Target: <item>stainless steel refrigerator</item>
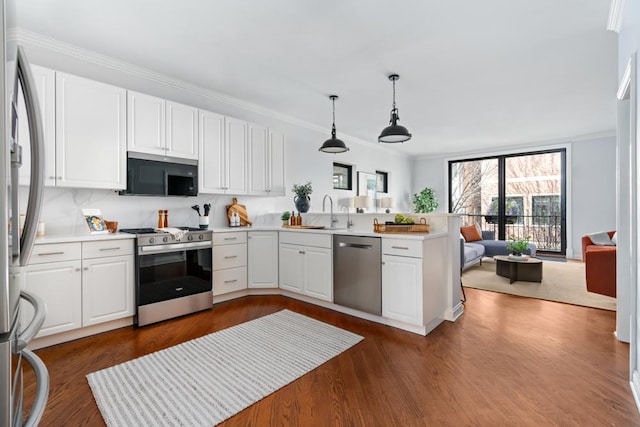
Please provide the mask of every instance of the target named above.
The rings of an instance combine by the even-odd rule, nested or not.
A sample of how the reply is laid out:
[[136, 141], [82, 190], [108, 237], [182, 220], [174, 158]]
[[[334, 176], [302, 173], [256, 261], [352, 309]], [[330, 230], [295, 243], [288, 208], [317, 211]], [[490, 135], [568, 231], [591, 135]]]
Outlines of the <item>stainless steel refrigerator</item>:
[[[49, 380], [46, 366], [35, 354], [26, 349], [28, 342], [36, 335], [44, 320], [46, 308], [38, 297], [21, 290], [21, 282], [24, 277], [24, 267], [28, 264], [36, 233], [42, 203], [44, 151], [42, 127], [36, 93], [28, 62], [22, 49], [16, 42], [17, 15], [16, 10], [18, 0], [1, 0], [0, 10], [2, 27], [0, 34], [0, 55], [2, 62], [0, 69], [0, 139], [3, 148], [0, 152], [0, 300], [0, 427], [34, 426], [39, 423], [48, 398]], [[29, 128], [31, 177], [27, 187], [19, 188], [18, 171], [22, 164], [22, 148], [18, 144], [18, 126], [17, 103], [20, 92], [24, 98]], [[23, 367], [25, 363], [32, 366], [36, 379], [36, 396], [31, 408], [23, 408]], [[21, 302], [33, 305], [35, 314], [22, 325], [20, 311]], [[18, 190], [29, 190], [27, 206], [19, 206]], [[19, 216], [23, 212], [27, 215], [21, 231]], [[30, 414], [25, 419], [24, 413]]]

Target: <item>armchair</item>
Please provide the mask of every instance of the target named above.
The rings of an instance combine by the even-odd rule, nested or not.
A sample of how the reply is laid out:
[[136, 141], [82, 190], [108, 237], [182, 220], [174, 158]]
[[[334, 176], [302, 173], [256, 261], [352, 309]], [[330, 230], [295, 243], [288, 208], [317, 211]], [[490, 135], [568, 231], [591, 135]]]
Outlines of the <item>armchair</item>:
[[[582, 236], [582, 254], [585, 265], [585, 274], [587, 291], [613, 297], [616, 297], [616, 257], [617, 253], [616, 246], [607, 246], [595, 245], [588, 235]], [[611, 237], [616, 231], [610, 231], [606, 233]]]

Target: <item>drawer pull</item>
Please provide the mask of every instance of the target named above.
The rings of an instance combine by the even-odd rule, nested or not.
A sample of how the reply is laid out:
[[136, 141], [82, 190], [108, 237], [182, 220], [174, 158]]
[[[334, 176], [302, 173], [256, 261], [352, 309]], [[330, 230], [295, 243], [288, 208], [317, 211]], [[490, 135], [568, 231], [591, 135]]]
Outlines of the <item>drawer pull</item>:
[[183, 291], [184, 288], [182, 287], [178, 287], [180, 288], [177, 288], [174, 290], [178, 292]]
[[36, 254], [39, 256], [57, 255], [63, 255], [64, 253], [64, 251], [60, 251], [58, 252], [52, 252], [42, 253]]
[[239, 281], [236, 279], [232, 279], [234, 280], [225, 280], [224, 283], [233, 283]]
[[408, 247], [395, 246], [392, 246], [393, 249], [410, 250], [409, 249]]
[[112, 247], [108, 248], [101, 248], [98, 250], [103, 251], [119, 250], [122, 248], [118, 247]]
[[225, 241], [230, 240], [236, 240], [239, 238], [235, 237], [227, 237], [229, 238], [224, 238]]
[[231, 259], [239, 257], [236, 255], [232, 255], [234, 256], [225, 256], [224, 259]]

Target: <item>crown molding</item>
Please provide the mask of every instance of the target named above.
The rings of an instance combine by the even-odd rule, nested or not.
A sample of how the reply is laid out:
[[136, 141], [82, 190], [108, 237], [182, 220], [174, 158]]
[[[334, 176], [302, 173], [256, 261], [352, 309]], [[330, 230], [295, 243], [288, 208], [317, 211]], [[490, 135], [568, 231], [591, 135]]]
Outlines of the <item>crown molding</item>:
[[[45, 49], [103, 67], [117, 71], [177, 89], [264, 116], [296, 126], [321, 133], [328, 133], [328, 128], [266, 108], [254, 103], [220, 93], [202, 86], [197, 85], [142, 67], [105, 55], [30, 31], [20, 28], [9, 30], [8, 37], [15, 39], [21, 44], [26, 44]], [[346, 142], [358, 144], [368, 148], [386, 152], [401, 157], [410, 158], [410, 156], [353, 136], [341, 133], [340, 137]]]
[[610, 9], [607, 24], [607, 30], [619, 33], [622, 23], [624, 4], [625, 0], [611, 0]]

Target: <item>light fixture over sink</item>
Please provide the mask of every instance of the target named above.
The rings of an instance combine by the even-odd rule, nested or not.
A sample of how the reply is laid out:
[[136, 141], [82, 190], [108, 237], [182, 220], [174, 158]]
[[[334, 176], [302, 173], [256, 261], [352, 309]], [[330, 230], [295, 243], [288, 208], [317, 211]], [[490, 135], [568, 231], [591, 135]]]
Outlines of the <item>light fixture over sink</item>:
[[395, 82], [399, 79], [399, 75], [393, 74], [388, 77], [393, 83], [393, 101], [390, 121], [390, 125], [383, 130], [378, 138], [378, 142], [389, 143], [396, 143], [408, 141], [412, 136], [405, 127], [397, 124], [399, 119], [398, 110], [396, 107], [395, 96]]
[[325, 141], [318, 151], [329, 153], [340, 153], [345, 152], [350, 150], [342, 140], [336, 138], [335, 117], [335, 101], [339, 97], [336, 95], [332, 95], [328, 97], [332, 100], [333, 106], [333, 121], [331, 134], [331, 138]]

